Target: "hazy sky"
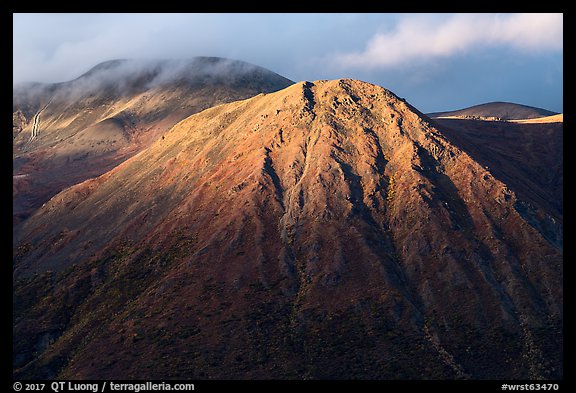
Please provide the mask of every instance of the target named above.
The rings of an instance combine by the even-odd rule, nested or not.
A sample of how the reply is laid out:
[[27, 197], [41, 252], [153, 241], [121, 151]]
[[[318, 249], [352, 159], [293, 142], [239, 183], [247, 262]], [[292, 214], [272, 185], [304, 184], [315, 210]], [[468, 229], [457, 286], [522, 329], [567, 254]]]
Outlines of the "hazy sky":
[[269, 69], [295, 81], [348, 77], [375, 83], [391, 90], [424, 112], [456, 109], [491, 101], [508, 101], [563, 112], [563, 14], [557, 14], [305, 14], [167, 14], [68, 14], [13, 14], [13, 79], [15, 83], [23, 81], [59, 82], [74, 79], [99, 62], [117, 58], [187, 58], [197, 56], [220, 56], [249, 62]]

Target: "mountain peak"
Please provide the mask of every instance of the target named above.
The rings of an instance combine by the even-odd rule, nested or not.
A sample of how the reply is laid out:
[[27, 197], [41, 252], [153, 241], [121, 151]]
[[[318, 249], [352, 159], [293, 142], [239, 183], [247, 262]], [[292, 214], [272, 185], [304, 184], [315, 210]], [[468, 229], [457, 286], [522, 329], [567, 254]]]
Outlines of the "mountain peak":
[[151, 72], [162, 72], [164, 68], [167, 71], [181, 72], [196, 73], [208, 73], [215, 74], [221, 71], [238, 72], [256, 70], [267, 70], [261, 67], [239, 60], [220, 57], [197, 56], [190, 58], [133, 58], [113, 59], [101, 62], [91, 68], [78, 78], [82, 78], [92, 76], [96, 74], [119, 71], [119, 74], [125, 73], [146, 71]]
[[[58, 192], [14, 233], [16, 334], [26, 333], [15, 346], [18, 378], [56, 375], [63, 378], [112, 379], [125, 374], [150, 378], [353, 378], [368, 379], [537, 378], [560, 375], [562, 304], [562, 250], [550, 235], [562, 225], [526, 201], [454, 143], [409, 104], [385, 88], [353, 79], [301, 81], [285, 88], [209, 108], [189, 116], [161, 134], [147, 148], [102, 175]], [[46, 346], [32, 354], [25, 351], [43, 338], [58, 340], [58, 345]], [[108, 350], [113, 346], [115, 362], [110, 362]]]

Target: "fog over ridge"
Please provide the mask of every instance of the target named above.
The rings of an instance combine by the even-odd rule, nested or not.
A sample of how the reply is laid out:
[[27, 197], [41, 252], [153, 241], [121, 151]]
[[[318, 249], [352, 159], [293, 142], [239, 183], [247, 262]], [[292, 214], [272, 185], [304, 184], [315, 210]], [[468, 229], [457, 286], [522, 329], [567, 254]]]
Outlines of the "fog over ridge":
[[201, 56], [189, 58], [138, 58], [114, 59], [102, 62], [94, 66], [76, 78], [71, 80], [54, 83], [22, 82], [14, 86], [14, 96], [45, 94], [53, 94], [55, 100], [71, 100], [88, 96], [102, 89], [107, 89], [111, 94], [119, 96], [137, 91], [144, 91], [165, 85], [218, 83], [231, 84], [242, 83], [244, 77], [263, 78], [267, 75], [274, 75], [279, 78], [289, 80], [265, 68], [239, 60], [217, 57], [206, 57]]

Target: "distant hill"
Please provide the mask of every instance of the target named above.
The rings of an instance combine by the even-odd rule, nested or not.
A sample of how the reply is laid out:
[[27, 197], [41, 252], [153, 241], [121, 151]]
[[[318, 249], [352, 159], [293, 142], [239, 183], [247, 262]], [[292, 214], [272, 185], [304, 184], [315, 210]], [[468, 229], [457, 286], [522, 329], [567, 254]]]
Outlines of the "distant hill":
[[516, 120], [537, 118], [547, 116], [556, 115], [557, 113], [545, 109], [507, 102], [492, 102], [473, 106], [458, 110], [452, 111], [427, 113], [427, 115], [432, 118], [445, 117], [467, 117], [490, 118], [498, 118], [504, 120]]

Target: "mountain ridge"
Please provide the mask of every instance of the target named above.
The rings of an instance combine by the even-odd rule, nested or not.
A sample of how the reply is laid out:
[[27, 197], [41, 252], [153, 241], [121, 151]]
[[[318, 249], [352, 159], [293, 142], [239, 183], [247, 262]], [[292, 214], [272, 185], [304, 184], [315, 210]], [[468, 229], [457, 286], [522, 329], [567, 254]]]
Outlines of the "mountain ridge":
[[211, 57], [198, 57], [190, 59], [166, 60], [116, 60], [99, 64], [72, 81], [55, 84], [35, 84], [14, 89], [13, 102], [14, 224], [23, 221], [35, 210], [63, 188], [105, 172], [152, 143], [179, 121], [210, 106], [245, 98], [263, 92], [275, 91], [290, 85], [292, 81], [266, 69], [240, 61]]

